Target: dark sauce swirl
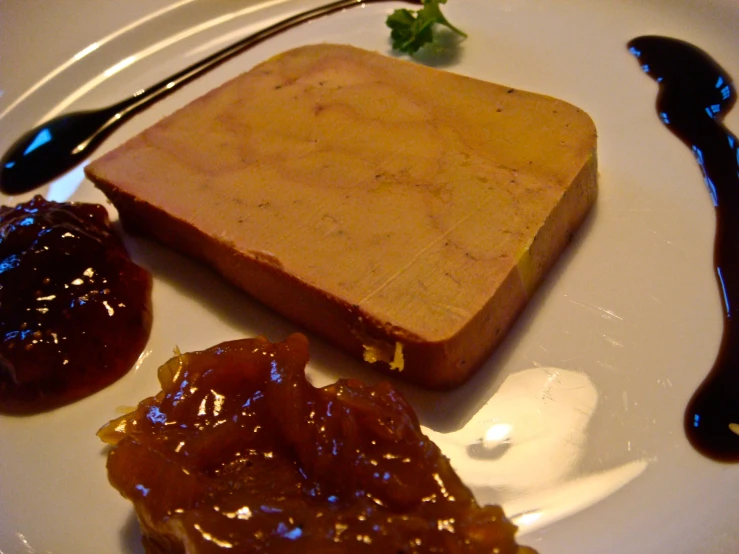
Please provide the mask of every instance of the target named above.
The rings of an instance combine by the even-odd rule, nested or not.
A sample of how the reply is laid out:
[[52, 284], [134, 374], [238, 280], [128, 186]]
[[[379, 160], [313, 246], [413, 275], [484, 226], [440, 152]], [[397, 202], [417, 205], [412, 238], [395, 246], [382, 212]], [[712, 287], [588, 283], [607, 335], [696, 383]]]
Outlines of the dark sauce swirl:
[[739, 462], [739, 167], [737, 138], [723, 124], [723, 118], [735, 103], [736, 95], [730, 76], [707, 54], [693, 45], [675, 39], [656, 36], [643, 36], [628, 42], [629, 50], [640, 62], [644, 71], [658, 82], [657, 110], [660, 118], [670, 131], [691, 148], [700, 166], [715, 206], [717, 225], [715, 240], [714, 260], [719, 289], [724, 298], [724, 329], [719, 353], [709, 374], [692, 398], [686, 410], [684, 423], [687, 436], [694, 448], [716, 461]]
[[413, 4], [421, 4], [421, 0], [336, 0], [331, 3], [290, 16], [250, 35], [216, 52], [149, 87], [113, 105], [98, 109], [64, 114], [46, 122], [26, 132], [14, 142], [0, 159], [0, 191], [9, 194], [19, 194], [33, 190], [74, 167], [86, 158], [121, 124], [135, 114], [189, 82], [218, 66], [227, 60], [280, 33], [323, 16], [357, 6], [380, 2], [397, 1]]
[[151, 278], [148, 272], [131, 261], [121, 241], [111, 229], [105, 207], [95, 204], [49, 202], [38, 196], [29, 202], [15, 207], [0, 207], [0, 412], [20, 414], [44, 411], [72, 402], [102, 389], [129, 371], [146, 345], [151, 325]]

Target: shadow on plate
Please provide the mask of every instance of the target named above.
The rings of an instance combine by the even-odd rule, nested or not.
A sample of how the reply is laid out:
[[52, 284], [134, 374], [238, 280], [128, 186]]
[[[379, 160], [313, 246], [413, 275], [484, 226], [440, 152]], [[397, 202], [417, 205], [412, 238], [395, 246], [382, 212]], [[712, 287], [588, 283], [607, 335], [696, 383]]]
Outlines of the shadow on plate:
[[141, 533], [138, 521], [133, 510], [131, 510], [130, 514], [120, 531], [121, 551], [126, 554], [145, 554], [145, 550], [142, 542]]
[[597, 202], [583, 224], [494, 354], [467, 383], [452, 391], [440, 392], [424, 390], [376, 372], [369, 366], [351, 358], [313, 334], [291, 323], [227, 282], [207, 267], [145, 239], [128, 237], [124, 234], [129, 251], [134, 259], [152, 272], [158, 280], [165, 282], [184, 296], [206, 307], [222, 321], [249, 336], [253, 335], [251, 329], [273, 341], [281, 341], [294, 332], [304, 332], [311, 342], [311, 360], [307, 374], [315, 384], [321, 386], [340, 378], [357, 378], [369, 383], [388, 380], [402, 391], [416, 411], [423, 425], [437, 432], [447, 433], [460, 429], [494, 394], [502, 382], [501, 373], [545, 303], [590, 232], [598, 211]]

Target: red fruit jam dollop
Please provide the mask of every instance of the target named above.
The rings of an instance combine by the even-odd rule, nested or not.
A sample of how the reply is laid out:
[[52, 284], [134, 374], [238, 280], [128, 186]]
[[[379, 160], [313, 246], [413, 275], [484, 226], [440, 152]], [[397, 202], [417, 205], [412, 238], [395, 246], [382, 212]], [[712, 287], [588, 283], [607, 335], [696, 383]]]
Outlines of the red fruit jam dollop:
[[17, 414], [41, 412], [67, 404], [98, 391], [118, 379], [133, 366], [147, 342], [151, 325], [151, 278], [148, 272], [131, 261], [121, 240], [113, 231], [105, 207], [96, 204], [58, 203], [37, 196], [28, 202], [14, 207], [0, 206], [0, 373], [0, 412]]

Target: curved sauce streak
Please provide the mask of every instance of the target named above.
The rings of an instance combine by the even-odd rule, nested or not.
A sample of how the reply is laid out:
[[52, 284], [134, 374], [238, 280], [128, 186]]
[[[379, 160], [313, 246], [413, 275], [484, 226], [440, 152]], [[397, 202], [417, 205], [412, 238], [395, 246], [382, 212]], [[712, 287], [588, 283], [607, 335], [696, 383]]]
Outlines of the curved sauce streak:
[[112, 232], [105, 207], [95, 204], [49, 202], [37, 195], [32, 201], [13, 207], [0, 207], [0, 413], [34, 413], [52, 409], [85, 397], [107, 386], [129, 371], [146, 345], [151, 325], [151, 278], [148, 272], [131, 261], [120, 239]]
[[[19, 194], [30, 191], [59, 176], [84, 160], [121, 124], [136, 113], [236, 55], [272, 37], [299, 25], [338, 11], [366, 4], [398, 0], [336, 0], [328, 4], [291, 16], [252, 34], [224, 48], [147, 88], [113, 105], [98, 109], [64, 114], [48, 121], [26, 132], [14, 142], [0, 159], [0, 191], [9, 194]], [[421, 0], [400, 0], [412, 4], [421, 4]]]
[[739, 148], [739, 141], [723, 124], [723, 118], [735, 103], [736, 95], [731, 78], [709, 55], [691, 44], [675, 39], [657, 36], [642, 36], [628, 42], [629, 50], [640, 62], [644, 71], [658, 82], [657, 110], [660, 118], [670, 131], [691, 148], [700, 166], [716, 209], [717, 227], [715, 241], [714, 260], [719, 288], [724, 298], [724, 329], [719, 353], [708, 376], [695, 393], [686, 410], [684, 424], [688, 439], [699, 452], [715, 460], [730, 462], [739, 462]]

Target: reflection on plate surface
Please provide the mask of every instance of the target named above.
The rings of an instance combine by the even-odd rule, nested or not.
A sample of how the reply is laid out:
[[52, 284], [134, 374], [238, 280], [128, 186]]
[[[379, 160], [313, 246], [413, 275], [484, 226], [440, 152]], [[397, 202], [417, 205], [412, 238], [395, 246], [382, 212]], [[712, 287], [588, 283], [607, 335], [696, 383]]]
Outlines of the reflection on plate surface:
[[[660, 34], [686, 39], [711, 53], [731, 75], [739, 75], [737, 40], [739, 5], [733, 0], [646, 0], [641, 3], [527, 0], [449, 0], [444, 13], [470, 36], [459, 50], [421, 58], [452, 71], [558, 97], [578, 105], [592, 116], [599, 130], [600, 199], [588, 220], [494, 357], [464, 388], [442, 395], [401, 386], [426, 427], [482, 502], [500, 502], [522, 528], [521, 542], [546, 553], [735, 552], [739, 537], [732, 515], [739, 500], [739, 469], [709, 462], [690, 449], [682, 430], [682, 414], [689, 398], [713, 362], [721, 334], [721, 306], [712, 269], [713, 209], [691, 154], [663, 128], [654, 111], [656, 84], [645, 78], [626, 49], [627, 40], [643, 34]], [[107, 485], [102, 450], [94, 434], [99, 426], [157, 389], [155, 370], [178, 347], [183, 351], [205, 348], [221, 341], [260, 333], [279, 341], [296, 329], [195, 264], [143, 240], [126, 237], [133, 258], [155, 273], [154, 326], [145, 359], [126, 378], [91, 398], [52, 413], [24, 419], [0, 417], [3, 447], [0, 451], [0, 552], [8, 553], [142, 552], [130, 506]], [[161, 79], [237, 37], [296, 12], [322, 4], [319, 0], [174, 2], [68, 4], [44, 0], [33, 10], [20, 0], [8, 0], [2, 7], [0, 51], [13, 54], [0, 58], [0, 151], [18, 135], [56, 110], [100, 107]], [[396, 6], [379, 4], [338, 14], [285, 33], [232, 61], [133, 119], [102, 145], [103, 153], [183, 104], [268, 57], [296, 45], [323, 41], [342, 42], [390, 53], [383, 18]], [[314, 338], [309, 376], [318, 386], [342, 376], [380, 379]], [[77, 168], [44, 190], [48, 198], [105, 202]], [[133, 55], [137, 60], [99, 82], [94, 79]], [[66, 62], [95, 42], [99, 44], [76, 63]], [[739, 128], [736, 109], [725, 119], [728, 128]], [[3, 200], [14, 203], [28, 199], [21, 196]]]
[[585, 373], [569, 370], [539, 367], [520, 371], [508, 376], [489, 401], [459, 430], [445, 435], [426, 428], [427, 435], [438, 444], [456, 467], [464, 469], [465, 482], [475, 490], [490, 491], [495, 501], [506, 506], [507, 513], [523, 532], [543, 527], [589, 506], [606, 497], [637, 477], [646, 469], [648, 461], [640, 459], [593, 474], [578, 474], [577, 470], [587, 445], [587, 428], [598, 403], [598, 391]]

